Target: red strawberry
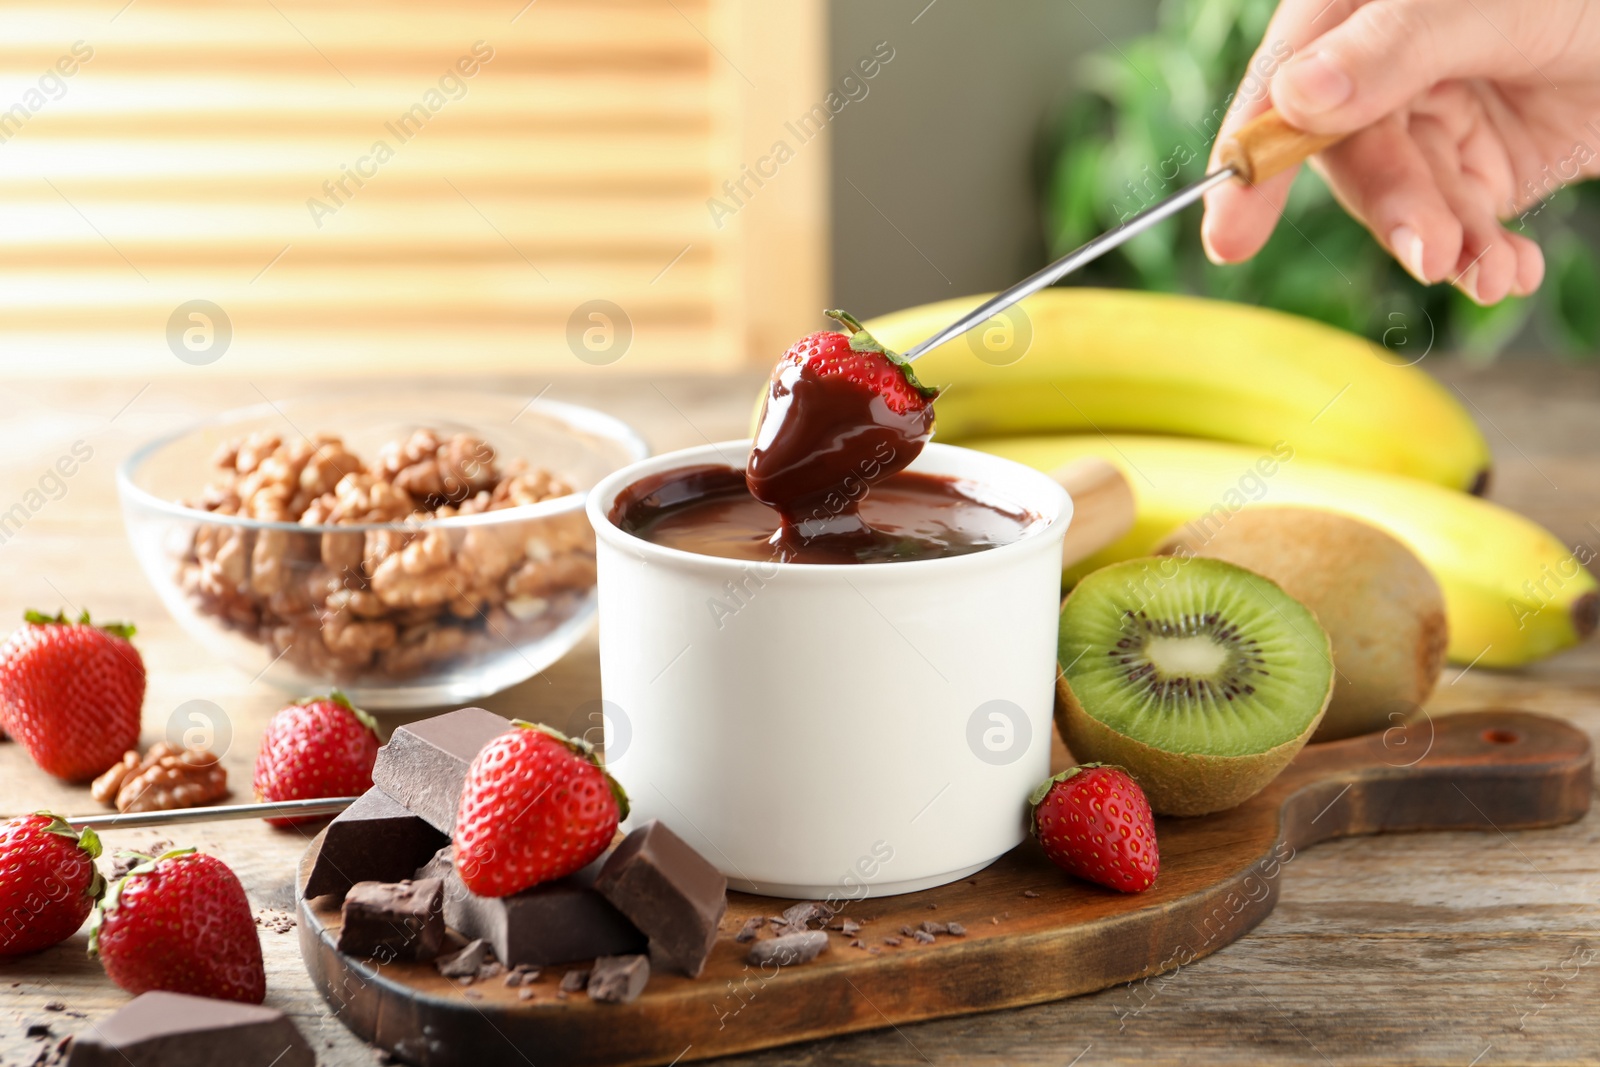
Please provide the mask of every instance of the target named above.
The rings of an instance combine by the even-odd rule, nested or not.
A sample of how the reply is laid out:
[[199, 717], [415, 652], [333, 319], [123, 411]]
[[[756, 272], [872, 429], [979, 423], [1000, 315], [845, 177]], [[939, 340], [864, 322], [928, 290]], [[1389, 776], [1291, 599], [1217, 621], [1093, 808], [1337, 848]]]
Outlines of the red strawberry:
[[26, 623], [0, 647], [0, 715], [8, 732], [25, 747], [31, 759], [49, 774], [70, 781], [86, 781], [101, 774], [137, 745], [147, 676], [140, 654], [129, 642], [135, 627], [123, 624], [92, 626], [87, 611], [74, 624], [62, 613], [52, 618], [31, 610], [25, 614]]
[[518, 728], [496, 738], [480, 751], [469, 768], [460, 801], [453, 841], [457, 871], [471, 892], [484, 896], [502, 897], [579, 870], [603, 853], [628, 809], [628, 799], [587, 742], [568, 738], [550, 727], [517, 721]]
[[[255, 764], [254, 790], [257, 801], [277, 801], [360, 795], [372, 786], [372, 771], [379, 746], [376, 723], [370, 715], [352, 706], [344, 695], [336, 691], [326, 697], [310, 698], [288, 706], [277, 712], [267, 726]], [[284, 827], [323, 816], [267, 819], [271, 825]]]
[[133, 995], [158, 990], [258, 1004], [264, 1000], [266, 984], [260, 940], [244, 889], [230, 868], [215, 857], [184, 849], [167, 852], [155, 859], [145, 858], [107, 892], [91, 923], [89, 952], [98, 954], [111, 980]]
[[94, 830], [75, 831], [60, 818], [44, 811], [0, 823], [0, 959], [36, 951], [65, 940], [78, 930], [104, 892], [105, 883], [94, 862], [102, 849]]
[[1046, 780], [1030, 795], [1031, 828], [1050, 860], [1072, 875], [1123, 892], [1139, 892], [1151, 887], [1159, 871], [1159, 856], [1151, 810], [1142, 789], [1122, 768], [1106, 765], [1085, 763]]
[[779, 374], [786, 365], [806, 367], [820, 379], [839, 378], [865, 387], [884, 400], [892, 411], [901, 415], [926, 411], [939, 391], [923, 385], [900, 355], [884, 347], [852, 316], [840, 309], [824, 312], [845, 326], [849, 332], [822, 331], [807, 336], [794, 343], [779, 360]]

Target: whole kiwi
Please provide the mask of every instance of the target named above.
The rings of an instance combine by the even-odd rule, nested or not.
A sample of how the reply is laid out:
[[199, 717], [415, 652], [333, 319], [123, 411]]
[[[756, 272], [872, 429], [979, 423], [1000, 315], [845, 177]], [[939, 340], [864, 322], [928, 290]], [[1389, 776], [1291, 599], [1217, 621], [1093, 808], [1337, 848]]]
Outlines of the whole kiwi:
[[1392, 727], [1417, 710], [1432, 692], [1443, 667], [1449, 637], [1441, 587], [1414, 553], [1391, 535], [1367, 523], [1335, 512], [1303, 507], [1249, 507], [1215, 524], [1191, 523], [1172, 534], [1159, 549], [1160, 553], [1214, 558], [1237, 564], [1271, 579], [1314, 613], [1331, 638], [1336, 673], [1331, 701], [1312, 739], [1316, 743]]

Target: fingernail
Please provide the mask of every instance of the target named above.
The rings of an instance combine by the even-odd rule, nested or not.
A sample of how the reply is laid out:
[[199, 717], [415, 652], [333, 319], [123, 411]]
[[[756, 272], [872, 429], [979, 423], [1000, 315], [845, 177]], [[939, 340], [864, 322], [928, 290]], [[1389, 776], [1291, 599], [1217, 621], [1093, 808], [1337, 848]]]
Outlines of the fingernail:
[[1212, 244], [1212, 221], [1209, 213], [1203, 218], [1200, 230], [1200, 236], [1204, 254], [1213, 265], [1222, 266], [1226, 265], [1225, 261], [1215, 251]]
[[1460, 275], [1455, 283], [1456, 287], [1476, 303], [1482, 306], [1486, 306], [1484, 301], [1480, 297], [1478, 291], [1479, 266], [1475, 261]]
[[1389, 246], [1394, 256], [1411, 275], [1424, 285], [1430, 284], [1425, 272], [1424, 261], [1424, 248], [1420, 236], [1408, 226], [1401, 225], [1394, 228], [1389, 235]]
[[1292, 104], [1307, 113], [1319, 113], [1329, 111], [1345, 102], [1353, 93], [1353, 84], [1350, 78], [1331, 58], [1320, 52], [1314, 52], [1284, 67], [1278, 77], [1278, 84], [1288, 95]]

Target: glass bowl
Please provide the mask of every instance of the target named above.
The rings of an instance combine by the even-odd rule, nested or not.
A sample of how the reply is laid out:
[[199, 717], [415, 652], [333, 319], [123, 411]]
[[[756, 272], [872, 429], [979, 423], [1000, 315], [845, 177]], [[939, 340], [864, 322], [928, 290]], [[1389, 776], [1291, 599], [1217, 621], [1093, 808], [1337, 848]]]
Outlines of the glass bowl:
[[[591, 409], [545, 400], [417, 388], [319, 396], [232, 411], [141, 447], [118, 468], [118, 486], [126, 529], [141, 567], [173, 616], [207, 651], [280, 688], [305, 696], [340, 687], [359, 707], [406, 708], [468, 702], [525, 680], [559, 659], [583, 637], [596, 613], [594, 535], [584, 514], [585, 492], [604, 476], [649, 454], [646, 444], [624, 423]], [[363, 472], [390, 442], [426, 441], [411, 435], [425, 427], [450, 444], [429, 461], [426, 451], [391, 450], [383, 487]], [[525, 479], [490, 492], [521, 459], [529, 466]], [[444, 505], [442, 517], [404, 503], [418, 499]], [[233, 491], [207, 490], [221, 478], [233, 482]], [[230, 449], [256, 434], [242, 457]], [[235, 456], [228, 468], [216, 466], [218, 454]], [[538, 470], [555, 476], [557, 484], [540, 481]], [[396, 484], [416, 492], [396, 496]]]

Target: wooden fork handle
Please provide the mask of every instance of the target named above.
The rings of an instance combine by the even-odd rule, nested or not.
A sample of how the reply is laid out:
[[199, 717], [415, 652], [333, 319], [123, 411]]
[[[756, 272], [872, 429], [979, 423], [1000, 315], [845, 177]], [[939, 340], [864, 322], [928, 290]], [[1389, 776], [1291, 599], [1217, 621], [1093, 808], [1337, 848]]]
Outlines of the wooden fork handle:
[[1313, 134], [1290, 125], [1274, 108], [1245, 123], [1219, 144], [1218, 159], [1222, 165], [1233, 168], [1238, 179], [1248, 184], [1259, 184], [1303, 162], [1311, 156], [1343, 139], [1346, 134]]

